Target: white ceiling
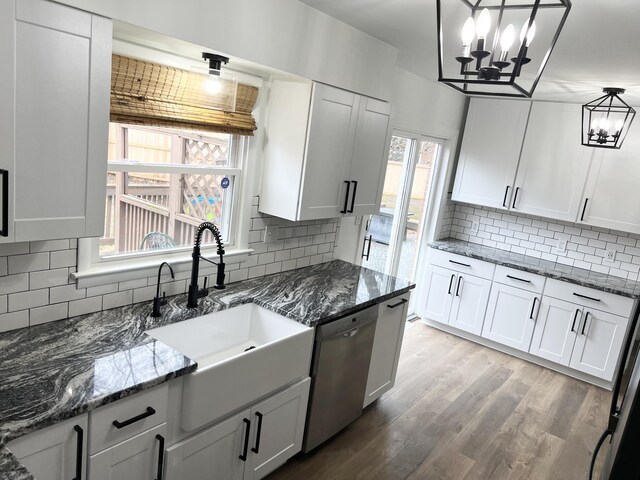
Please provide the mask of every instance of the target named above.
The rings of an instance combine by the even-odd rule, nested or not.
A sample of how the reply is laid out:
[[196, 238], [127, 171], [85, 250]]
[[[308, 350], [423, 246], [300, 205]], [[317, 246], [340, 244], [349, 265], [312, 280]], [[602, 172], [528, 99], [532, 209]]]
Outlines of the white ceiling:
[[[574, 0], [567, 21], [536, 90], [533, 98], [580, 103], [585, 103], [600, 95], [603, 86], [612, 86], [627, 88], [627, 93], [622, 98], [632, 105], [640, 107], [640, 0]], [[328, 14], [399, 49], [398, 66], [430, 80], [437, 81], [437, 60], [435, 6], [437, 0], [301, 0], [302, 2]], [[442, 0], [447, 3], [460, 0]]]

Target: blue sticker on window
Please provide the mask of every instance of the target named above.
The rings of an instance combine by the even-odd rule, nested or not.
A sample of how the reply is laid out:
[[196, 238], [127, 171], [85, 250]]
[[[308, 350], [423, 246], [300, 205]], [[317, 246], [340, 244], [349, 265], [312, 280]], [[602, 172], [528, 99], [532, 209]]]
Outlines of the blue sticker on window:
[[230, 183], [230, 179], [228, 177], [224, 177], [221, 181], [221, 187], [225, 189], [229, 187]]

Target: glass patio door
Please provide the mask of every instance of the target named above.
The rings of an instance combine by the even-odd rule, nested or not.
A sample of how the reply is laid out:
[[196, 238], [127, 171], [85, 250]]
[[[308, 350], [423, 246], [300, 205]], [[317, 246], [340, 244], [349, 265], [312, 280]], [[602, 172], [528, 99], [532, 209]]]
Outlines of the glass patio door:
[[363, 251], [362, 265], [387, 274], [414, 281], [419, 248], [422, 242], [422, 238], [431, 189], [434, 166], [438, 158], [441, 145], [440, 141], [426, 137], [409, 135], [398, 133], [392, 137], [380, 209], [377, 214], [372, 215], [366, 226], [366, 236]]

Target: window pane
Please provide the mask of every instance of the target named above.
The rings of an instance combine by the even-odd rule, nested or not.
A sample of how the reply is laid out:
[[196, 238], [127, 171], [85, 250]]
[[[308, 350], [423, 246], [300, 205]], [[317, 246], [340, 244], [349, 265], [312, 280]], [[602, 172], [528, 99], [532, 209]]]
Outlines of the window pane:
[[230, 140], [231, 136], [228, 134], [213, 134], [207, 134], [206, 139], [201, 140], [185, 139], [185, 158], [184, 163], [194, 165], [218, 166], [219, 167], [230, 166], [229, 155]]
[[138, 130], [131, 128], [127, 128], [127, 160], [143, 163], [147, 163], [166, 164], [171, 163], [172, 137], [170, 135], [144, 130]]
[[[214, 175], [178, 174], [153, 174], [137, 172], [109, 172], [108, 179], [105, 219], [105, 233], [100, 242], [100, 255], [102, 256], [192, 245], [197, 226], [203, 221], [213, 221], [221, 230], [224, 240], [228, 242], [230, 218], [233, 195], [234, 178]], [[117, 185], [125, 185], [127, 193], [117, 194]], [[206, 233], [203, 243], [212, 243], [213, 239]]]

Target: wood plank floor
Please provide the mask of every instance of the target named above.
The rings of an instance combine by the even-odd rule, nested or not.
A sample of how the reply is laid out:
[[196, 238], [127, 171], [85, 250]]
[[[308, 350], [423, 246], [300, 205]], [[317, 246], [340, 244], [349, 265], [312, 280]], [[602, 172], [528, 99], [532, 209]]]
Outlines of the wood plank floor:
[[[591, 452], [606, 424], [611, 393], [607, 391], [416, 322], [406, 330], [396, 385], [392, 390], [366, 409], [362, 416], [339, 434], [309, 454], [297, 456], [267, 478], [271, 480], [336, 480], [383, 479], [440, 480], [539, 479], [582, 480], [586, 478]], [[598, 464], [605, 457], [601, 451]]]

